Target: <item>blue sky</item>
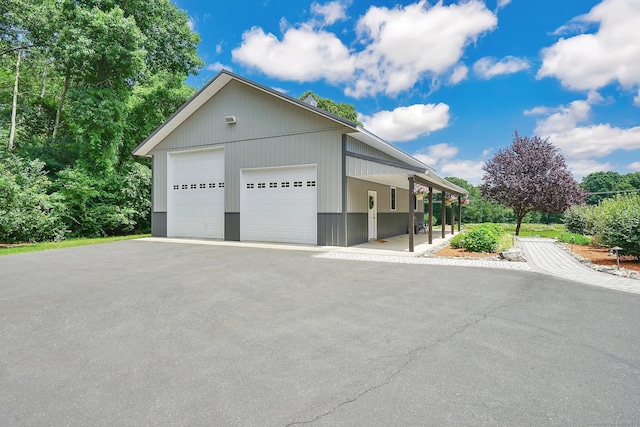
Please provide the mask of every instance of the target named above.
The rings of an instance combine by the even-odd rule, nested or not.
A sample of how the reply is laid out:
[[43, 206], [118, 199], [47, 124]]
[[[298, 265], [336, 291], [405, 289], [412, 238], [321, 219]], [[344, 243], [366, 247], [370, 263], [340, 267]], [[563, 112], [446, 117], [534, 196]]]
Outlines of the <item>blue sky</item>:
[[175, 0], [178, 6], [188, 12], [193, 30], [201, 35], [200, 53], [206, 64], [198, 76], [190, 77], [189, 83], [199, 88], [224, 68], [296, 97], [308, 89], [323, 97], [354, 104], [366, 128], [433, 167], [443, 176], [457, 176], [477, 184], [482, 180], [482, 165], [496, 150], [510, 145], [515, 130], [523, 135], [547, 137], [562, 150], [577, 180], [592, 172], [614, 170], [624, 174], [640, 170], [640, 0], [492, 0], [392, 2], [251, 0], [208, 3], [197, 0]]

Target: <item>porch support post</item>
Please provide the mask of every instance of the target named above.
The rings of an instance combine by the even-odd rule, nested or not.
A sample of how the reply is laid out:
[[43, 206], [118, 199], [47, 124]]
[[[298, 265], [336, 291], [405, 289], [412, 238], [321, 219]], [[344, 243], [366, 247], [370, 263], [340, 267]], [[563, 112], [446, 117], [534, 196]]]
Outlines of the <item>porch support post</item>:
[[429, 186], [428, 201], [428, 243], [431, 244], [433, 243], [433, 188]]
[[408, 176], [409, 184], [409, 217], [408, 219], [409, 251], [414, 253], [414, 193], [413, 195], [414, 189], [414, 178], [413, 174]]
[[451, 220], [450, 219], [451, 232], [452, 236], [455, 232], [455, 208], [452, 201], [450, 208], [450, 212]]
[[458, 215], [457, 228], [459, 233], [461, 230], [461, 206], [462, 208], [461, 200], [462, 198], [460, 194], [458, 197]]
[[445, 238], [446, 228], [446, 224], [447, 220], [446, 215], [446, 192], [442, 191], [441, 215], [441, 238]]

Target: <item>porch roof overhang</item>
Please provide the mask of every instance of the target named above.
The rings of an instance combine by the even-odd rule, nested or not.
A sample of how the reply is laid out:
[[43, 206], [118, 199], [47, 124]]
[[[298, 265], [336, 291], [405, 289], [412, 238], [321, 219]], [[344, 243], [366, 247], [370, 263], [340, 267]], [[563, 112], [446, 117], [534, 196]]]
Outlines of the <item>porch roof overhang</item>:
[[374, 159], [352, 154], [346, 155], [346, 175], [351, 177], [373, 182], [402, 189], [409, 190], [409, 177], [413, 177], [415, 182], [424, 186], [433, 188], [435, 192], [445, 192], [449, 194], [454, 194], [459, 196], [468, 193], [465, 189], [454, 184], [439, 176], [432, 170], [427, 170], [409, 165], [403, 165], [379, 159]]

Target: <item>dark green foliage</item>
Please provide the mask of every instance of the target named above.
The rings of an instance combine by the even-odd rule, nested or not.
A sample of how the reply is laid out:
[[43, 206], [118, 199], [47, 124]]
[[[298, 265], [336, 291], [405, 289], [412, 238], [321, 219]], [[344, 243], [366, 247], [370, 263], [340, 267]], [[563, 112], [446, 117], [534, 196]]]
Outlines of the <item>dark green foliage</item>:
[[56, 186], [60, 194], [64, 197], [67, 207], [65, 218], [67, 225], [73, 236], [95, 237], [113, 235], [120, 235], [148, 231], [150, 224], [150, 189], [151, 173], [148, 167], [137, 163], [132, 163], [123, 168], [108, 174], [94, 175], [79, 167], [66, 169], [59, 172]]
[[590, 193], [602, 193], [600, 194], [591, 194], [587, 199], [587, 204], [592, 205], [596, 205], [606, 198], [614, 197], [619, 192], [623, 192], [636, 189], [640, 191], [640, 172], [633, 173], [622, 175], [616, 172], [610, 171], [608, 172], [596, 172], [585, 176], [580, 184], [580, 187]]
[[344, 103], [338, 103], [328, 98], [322, 98], [311, 91], [307, 91], [298, 98], [303, 100], [309, 96], [313, 97], [317, 103], [319, 108], [350, 121], [355, 124], [362, 126], [362, 123], [358, 120], [355, 108], [352, 104]]
[[37, 160], [27, 160], [11, 154], [0, 152], [0, 242], [10, 243], [30, 241], [57, 240], [64, 238], [66, 231], [66, 227], [62, 219], [65, 209], [59, 194], [47, 194], [50, 182], [43, 170], [44, 163]]
[[611, 247], [618, 246], [623, 248], [621, 254], [633, 256], [640, 260], [640, 195], [636, 194], [629, 194], [603, 200], [600, 205], [593, 208], [593, 215], [594, 229], [595, 233], [599, 235], [602, 242], [605, 246]]
[[[0, 210], [0, 242], [49, 240], [62, 238], [67, 231], [76, 236], [96, 236], [144, 231], [150, 228], [150, 172], [148, 159], [134, 159], [130, 152], [194, 93], [184, 80], [204, 64], [197, 54], [198, 35], [189, 28], [188, 15], [169, 0], [37, 0], [10, 0], [0, 14], [0, 100], [0, 141], [13, 155], [1, 157]], [[17, 75], [19, 83], [16, 113], [15, 141], [9, 145], [14, 81]]]
[[568, 209], [564, 214], [563, 222], [570, 233], [585, 234], [593, 235], [593, 228], [592, 213], [593, 209], [589, 206], [583, 205], [577, 205]]
[[486, 223], [478, 226], [466, 233], [457, 235], [452, 238], [450, 242], [450, 245], [455, 248], [459, 248], [463, 247], [467, 250], [473, 252], [493, 252], [497, 249], [500, 237], [505, 232], [498, 224]]

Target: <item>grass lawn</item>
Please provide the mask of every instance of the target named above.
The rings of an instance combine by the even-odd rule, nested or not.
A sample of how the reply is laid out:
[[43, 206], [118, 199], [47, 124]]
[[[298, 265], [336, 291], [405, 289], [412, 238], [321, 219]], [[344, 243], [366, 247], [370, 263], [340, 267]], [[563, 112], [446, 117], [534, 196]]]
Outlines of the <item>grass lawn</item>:
[[46, 250], [72, 247], [106, 243], [123, 240], [131, 240], [146, 237], [150, 237], [150, 234], [143, 234], [139, 235], [118, 236], [99, 238], [86, 238], [70, 239], [57, 242], [50, 242], [9, 245], [0, 245], [0, 256], [14, 254], [41, 251]]
[[[563, 224], [546, 224], [522, 223], [520, 231], [520, 237], [535, 237], [553, 238], [566, 243], [573, 243], [579, 245], [590, 245], [590, 237], [577, 234], [569, 233]], [[512, 236], [514, 235], [516, 226], [515, 224], [499, 224], [505, 232], [500, 238], [498, 252], [512, 247]], [[464, 229], [469, 231], [480, 224], [465, 224]]]

